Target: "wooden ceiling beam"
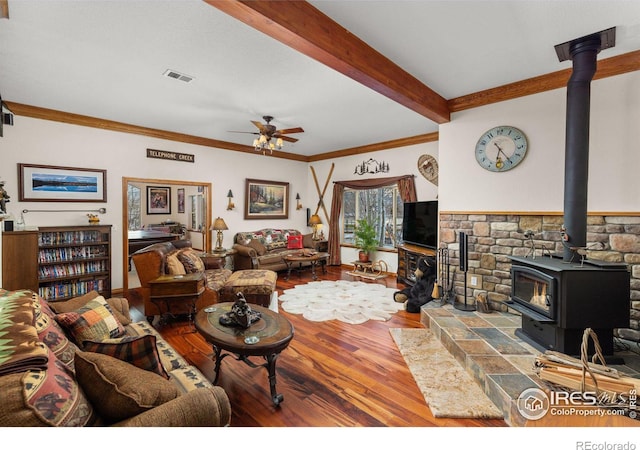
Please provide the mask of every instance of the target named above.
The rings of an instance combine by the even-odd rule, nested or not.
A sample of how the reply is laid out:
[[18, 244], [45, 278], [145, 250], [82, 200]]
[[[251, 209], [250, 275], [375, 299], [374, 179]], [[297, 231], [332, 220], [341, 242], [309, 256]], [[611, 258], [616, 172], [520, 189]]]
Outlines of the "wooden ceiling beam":
[[0, 0], [0, 18], [4, 18], [9, 19], [9, 15], [8, 0]]
[[446, 100], [427, 86], [314, 7], [306, 1], [224, 0], [204, 0], [205, 2], [296, 50], [322, 63], [439, 124], [450, 122], [450, 114]]
[[[448, 100], [450, 112], [455, 112], [530, 95], [560, 88], [565, 88], [573, 70], [569, 68], [493, 88]], [[594, 80], [600, 79], [640, 70], [640, 50], [639, 50], [600, 60], [597, 63], [597, 69]]]

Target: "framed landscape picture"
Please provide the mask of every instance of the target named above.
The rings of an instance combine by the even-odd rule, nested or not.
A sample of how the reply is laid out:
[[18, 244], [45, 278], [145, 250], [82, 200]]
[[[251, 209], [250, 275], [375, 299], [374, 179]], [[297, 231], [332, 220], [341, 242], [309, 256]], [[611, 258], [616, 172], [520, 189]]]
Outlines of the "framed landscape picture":
[[19, 201], [58, 202], [106, 202], [106, 170], [29, 164], [19, 163]]
[[287, 219], [289, 206], [289, 183], [285, 182], [268, 181], [262, 180], [246, 179], [245, 213], [244, 216], [245, 220], [250, 219]]
[[171, 214], [171, 187], [161, 187], [147, 186], [147, 214]]

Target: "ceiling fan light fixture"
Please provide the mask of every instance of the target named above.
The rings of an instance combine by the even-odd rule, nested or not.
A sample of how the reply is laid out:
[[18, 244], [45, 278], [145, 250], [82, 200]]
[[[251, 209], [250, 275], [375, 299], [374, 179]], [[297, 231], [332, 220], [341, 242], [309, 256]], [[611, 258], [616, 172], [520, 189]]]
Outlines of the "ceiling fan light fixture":
[[266, 124], [254, 121], [251, 122], [259, 129], [259, 133], [252, 133], [260, 136], [252, 141], [255, 150], [266, 154], [267, 150], [271, 155], [274, 150], [281, 150], [284, 146], [284, 141], [295, 142], [299, 140], [288, 136], [282, 136], [291, 133], [299, 133], [305, 131], [300, 127], [279, 130], [273, 125], [269, 124], [273, 117], [271, 116], [262, 116], [266, 123]]

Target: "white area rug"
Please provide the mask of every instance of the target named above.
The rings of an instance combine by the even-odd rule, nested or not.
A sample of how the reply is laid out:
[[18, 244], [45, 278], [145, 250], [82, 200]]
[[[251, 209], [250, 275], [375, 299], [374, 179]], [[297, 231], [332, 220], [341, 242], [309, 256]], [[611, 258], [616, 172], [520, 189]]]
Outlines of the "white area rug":
[[397, 311], [404, 309], [404, 304], [393, 301], [393, 295], [398, 289], [388, 288], [384, 285], [364, 282], [339, 280], [340, 281], [317, 281], [297, 286], [292, 289], [285, 290], [279, 298], [283, 310], [293, 314], [302, 314], [307, 320], [319, 322], [330, 320], [338, 320], [352, 324], [360, 324], [370, 320], [388, 321]]

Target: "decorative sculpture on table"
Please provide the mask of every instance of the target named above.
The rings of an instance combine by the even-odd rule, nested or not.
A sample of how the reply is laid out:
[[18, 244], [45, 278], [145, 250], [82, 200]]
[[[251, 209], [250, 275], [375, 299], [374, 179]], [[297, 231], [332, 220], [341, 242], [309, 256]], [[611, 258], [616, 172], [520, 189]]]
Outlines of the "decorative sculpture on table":
[[261, 313], [257, 311], [253, 311], [247, 302], [242, 292], [240, 292], [235, 295], [237, 295], [237, 299], [228, 313], [221, 315], [219, 320], [221, 325], [228, 326], [238, 326], [246, 329], [261, 318]]

